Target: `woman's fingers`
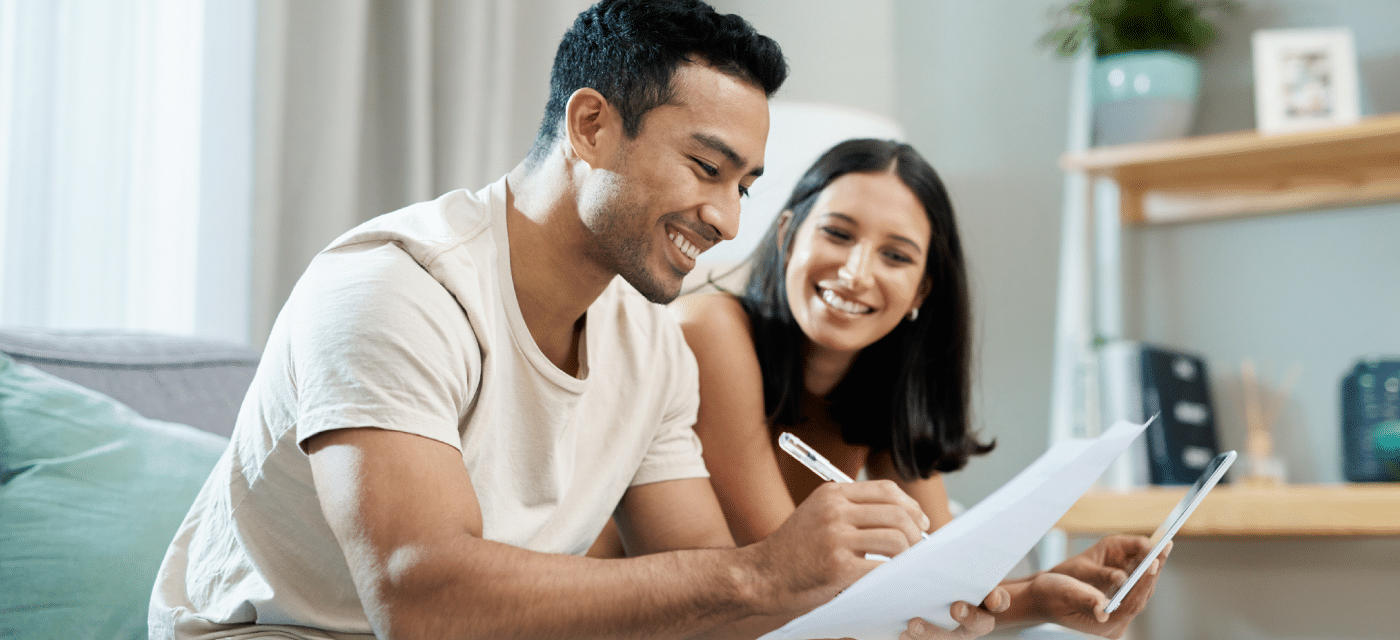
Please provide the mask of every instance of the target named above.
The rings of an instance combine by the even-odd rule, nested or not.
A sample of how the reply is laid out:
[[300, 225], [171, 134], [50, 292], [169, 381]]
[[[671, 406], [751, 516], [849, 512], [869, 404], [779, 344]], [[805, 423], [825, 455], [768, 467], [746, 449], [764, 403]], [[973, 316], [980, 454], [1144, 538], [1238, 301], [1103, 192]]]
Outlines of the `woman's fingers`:
[[1011, 599], [1007, 590], [999, 586], [994, 588], [990, 594], [983, 601], [982, 607], [988, 611], [995, 613], [999, 613], [1006, 610], [1009, 607]]
[[953, 605], [950, 612], [955, 620], [959, 622], [960, 626], [954, 630], [952, 637], [957, 638], [974, 638], [986, 635], [992, 631], [995, 626], [995, 618], [992, 613], [981, 608], [972, 606], [965, 602], [958, 602]]

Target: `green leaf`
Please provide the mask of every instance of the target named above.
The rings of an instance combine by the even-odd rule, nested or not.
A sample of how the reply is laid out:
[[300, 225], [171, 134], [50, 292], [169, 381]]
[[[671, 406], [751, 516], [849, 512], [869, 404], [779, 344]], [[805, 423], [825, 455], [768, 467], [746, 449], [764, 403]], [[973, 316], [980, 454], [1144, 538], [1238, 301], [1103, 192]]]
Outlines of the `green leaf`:
[[1239, 6], [1237, 0], [1076, 0], [1048, 12], [1053, 26], [1038, 40], [1041, 46], [1054, 49], [1056, 56], [1072, 57], [1087, 39], [1097, 41], [1097, 56], [1138, 50], [1163, 49], [1193, 52], [1215, 43], [1219, 31], [1203, 14], [1207, 12], [1234, 12]]

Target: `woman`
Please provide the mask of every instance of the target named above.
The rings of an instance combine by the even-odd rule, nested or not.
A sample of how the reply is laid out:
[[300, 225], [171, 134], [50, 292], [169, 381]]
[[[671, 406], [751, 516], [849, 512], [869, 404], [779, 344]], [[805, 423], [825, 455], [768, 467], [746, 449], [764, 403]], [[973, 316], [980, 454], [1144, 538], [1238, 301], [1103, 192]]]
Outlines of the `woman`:
[[[919, 502], [935, 530], [952, 519], [941, 474], [963, 468], [969, 457], [992, 450], [969, 431], [968, 418], [971, 357], [970, 302], [962, 252], [949, 199], [935, 171], [907, 144], [876, 140], [850, 140], [830, 149], [807, 171], [751, 259], [752, 271], [743, 293], [689, 296], [673, 304], [700, 368], [701, 403], [696, 427], [715, 489], [738, 545], [750, 544], [773, 533], [822, 480], [790, 457], [776, 453], [777, 435], [793, 432], [849, 475], [890, 480]], [[1050, 572], [1003, 584], [1011, 594], [1012, 608], [999, 619], [1046, 618], [1103, 635], [1118, 636], [1148, 596], [1134, 594], [1135, 607], [1107, 619], [1098, 600], [1136, 564], [1131, 556], [1147, 551], [1140, 538], [1112, 538]]]
[[752, 258], [750, 279], [742, 295], [687, 296], [675, 305], [688, 341], [700, 364], [702, 401], [696, 430], [702, 439], [716, 492], [725, 506], [737, 543], [747, 544], [770, 535], [821, 480], [788, 456], [775, 454], [776, 436], [786, 430], [794, 433], [854, 478], [862, 469], [870, 479], [891, 479], [918, 501], [937, 528], [952, 519], [941, 474], [962, 468], [970, 455], [991, 451], [968, 431], [971, 346], [969, 296], [962, 253], [950, 202], [935, 172], [909, 145], [877, 140], [850, 140], [831, 149], [804, 175]]

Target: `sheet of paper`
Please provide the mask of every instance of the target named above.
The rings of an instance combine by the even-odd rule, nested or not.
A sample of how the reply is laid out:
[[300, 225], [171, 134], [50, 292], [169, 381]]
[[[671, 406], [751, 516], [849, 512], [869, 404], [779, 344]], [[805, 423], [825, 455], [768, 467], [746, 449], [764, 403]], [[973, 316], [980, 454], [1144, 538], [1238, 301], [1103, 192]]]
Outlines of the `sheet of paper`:
[[959, 600], [979, 604], [1144, 429], [1146, 425], [1120, 421], [1096, 439], [1070, 439], [1057, 444], [994, 493], [928, 537], [858, 580], [834, 599], [765, 636], [760, 640], [797, 640], [850, 637], [865, 640], [895, 639], [906, 627], [908, 619], [920, 617], [950, 630], [957, 626], [948, 613], [951, 605]]

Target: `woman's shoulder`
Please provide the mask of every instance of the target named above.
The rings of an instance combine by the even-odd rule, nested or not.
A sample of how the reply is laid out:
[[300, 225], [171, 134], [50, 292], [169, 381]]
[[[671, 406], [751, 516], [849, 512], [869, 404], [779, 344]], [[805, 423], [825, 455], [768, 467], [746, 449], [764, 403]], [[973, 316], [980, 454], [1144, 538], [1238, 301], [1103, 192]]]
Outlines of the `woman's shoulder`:
[[749, 316], [736, 296], [727, 292], [694, 293], [680, 297], [668, 306], [675, 319], [685, 328], [689, 327], [698, 329], [727, 328], [742, 324], [746, 329], [749, 324]]
[[748, 337], [751, 345], [752, 331], [747, 313], [737, 297], [731, 293], [715, 293], [693, 294], [679, 298], [669, 305], [669, 309], [680, 325], [687, 340], [694, 350], [696, 343], [705, 344], [723, 343], [736, 344], [742, 342], [734, 339], [740, 336]]

